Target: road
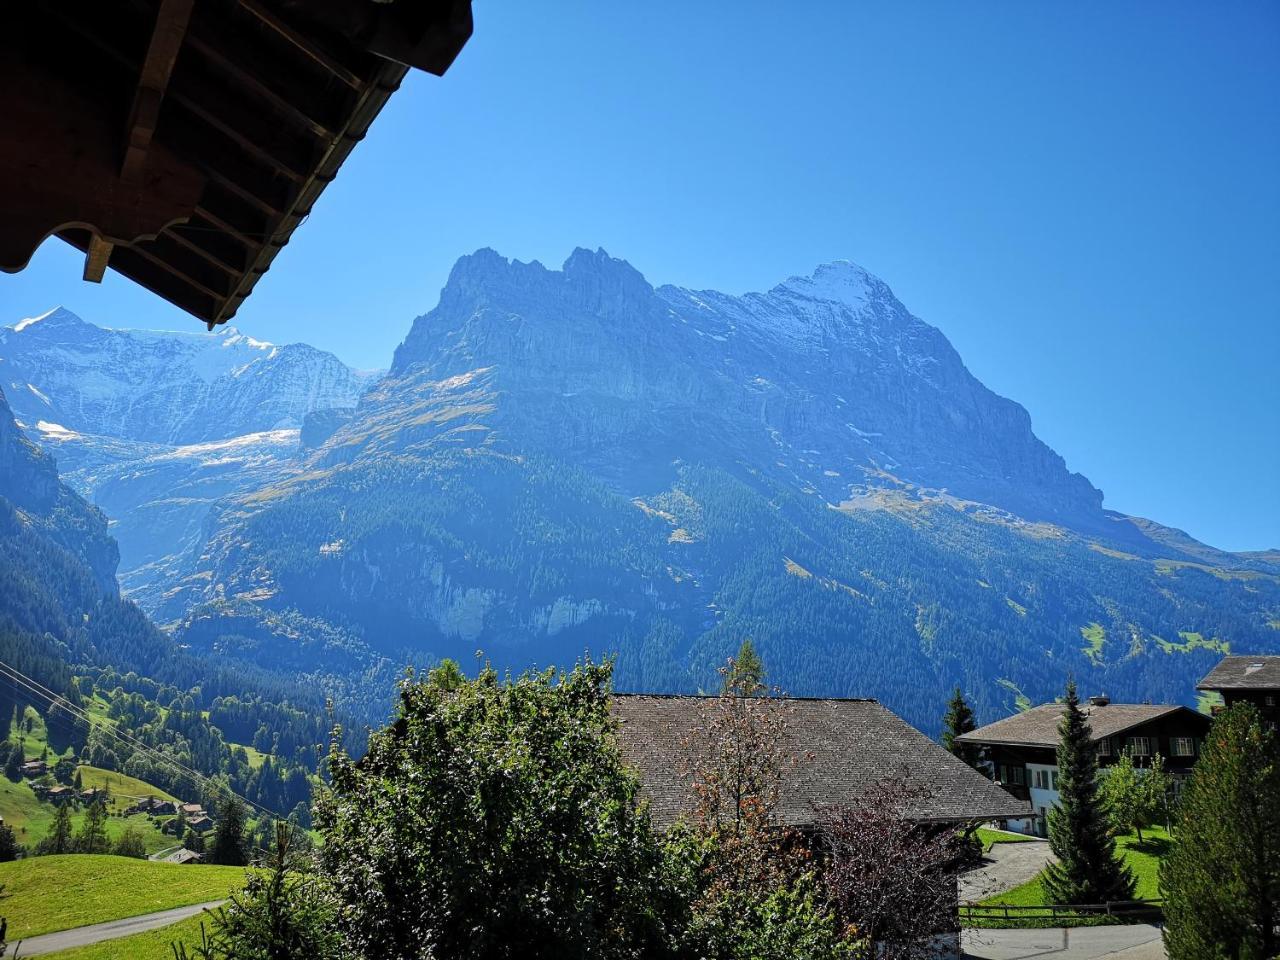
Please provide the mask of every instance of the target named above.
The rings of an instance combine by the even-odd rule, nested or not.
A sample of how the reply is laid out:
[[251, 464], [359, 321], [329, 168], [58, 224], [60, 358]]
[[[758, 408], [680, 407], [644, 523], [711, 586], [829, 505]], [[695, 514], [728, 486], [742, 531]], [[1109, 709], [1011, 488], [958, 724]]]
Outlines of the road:
[[[205, 910], [217, 907], [226, 901], [214, 901], [206, 903], [180, 907], [108, 922], [84, 926], [33, 937], [20, 941], [21, 952], [17, 956], [24, 958], [88, 945], [166, 926], [199, 914]], [[9, 957], [14, 955], [19, 943], [11, 941], [4, 956]]]
[[962, 934], [962, 945], [965, 957], [983, 960], [1095, 960], [1105, 957], [1109, 960], [1166, 960], [1160, 928], [1148, 925], [1115, 926], [1046, 929], [1038, 930], [965, 930]]

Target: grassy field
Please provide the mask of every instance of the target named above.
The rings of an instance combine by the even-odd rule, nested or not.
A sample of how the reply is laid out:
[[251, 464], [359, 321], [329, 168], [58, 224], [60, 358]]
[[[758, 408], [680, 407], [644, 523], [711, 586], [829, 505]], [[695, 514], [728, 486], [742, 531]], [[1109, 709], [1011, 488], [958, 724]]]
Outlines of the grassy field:
[[200, 926], [203, 921], [209, 927], [206, 917], [195, 917], [155, 930], [116, 939], [89, 946], [42, 955], [47, 960], [173, 960], [172, 944], [179, 941], [190, 950], [200, 942]]
[[144, 781], [120, 773], [82, 764], [77, 767], [83, 789], [98, 788], [106, 788], [110, 795], [108, 810], [114, 814], [132, 805], [139, 799], [151, 796], [160, 799], [181, 802], [178, 798]]
[[[1134, 833], [1117, 837], [1117, 848], [1133, 872], [1137, 880], [1135, 899], [1148, 900], [1161, 898], [1158, 877], [1158, 870], [1161, 859], [1168, 850], [1170, 841], [1167, 833], [1163, 828], [1156, 827], [1144, 830], [1143, 843], [1139, 844]], [[1030, 881], [1003, 893], [983, 901], [984, 905], [1005, 904], [1020, 906], [1039, 906], [1048, 904], [1041, 875]], [[1097, 918], [1081, 918], [1082, 923], [1099, 922]], [[1053, 923], [1046, 922], [1045, 926], [1063, 926], [1062, 919]]]
[[244, 883], [245, 869], [236, 867], [176, 865], [103, 855], [67, 855], [29, 858], [0, 865], [0, 914], [8, 919], [10, 940], [182, 906], [224, 898]]
[[1041, 838], [1028, 835], [1001, 830], [986, 828], [978, 828], [974, 833], [982, 844], [984, 850], [989, 850], [994, 843], [1014, 843], [1035, 841]]
[[[0, 776], [0, 817], [13, 828], [19, 843], [27, 847], [32, 847], [47, 834], [55, 814], [55, 806], [38, 800], [27, 782], [14, 783]], [[147, 854], [154, 853], [173, 845], [176, 839], [163, 834], [157, 824], [144, 815], [135, 815], [125, 819], [114, 815], [108, 818], [106, 827], [109, 838], [114, 842], [129, 826], [136, 829], [142, 835]], [[77, 808], [72, 815], [72, 829], [78, 831], [84, 816], [83, 808]], [[116, 803], [113, 799], [111, 808], [116, 811], [132, 801]], [[84, 777], [85, 787], [95, 785], [94, 781]], [[120, 775], [99, 771], [106, 776], [113, 777]], [[164, 796], [163, 792], [152, 789], [153, 794]]]

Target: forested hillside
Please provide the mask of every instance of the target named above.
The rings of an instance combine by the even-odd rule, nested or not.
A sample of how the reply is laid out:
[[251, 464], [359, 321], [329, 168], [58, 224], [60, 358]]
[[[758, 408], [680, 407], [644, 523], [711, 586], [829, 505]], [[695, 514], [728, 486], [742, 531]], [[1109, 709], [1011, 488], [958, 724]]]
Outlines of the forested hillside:
[[[310, 784], [324, 751], [330, 723], [322, 690], [303, 687], [287, 675], [242, 664], [201, 658], [159, 631], [135, 605], [119, 597], [114, 578], [116, 555], [104, 516], [59, 481], [53, 460], [20, 434], [0, 393], [0, 651], [0, 737], [10, 794], [27, 796], [15, 770], [26, 759], [68, 759], [67, 776], [77, 763], [128, 775], [178, 797], [200, 797], [205, 791], [184, 769], [217, 778], [241, 795], [285, 816], [310, 800]], [[31, 709], [41, 718], [41, 737], [31, 739]]]

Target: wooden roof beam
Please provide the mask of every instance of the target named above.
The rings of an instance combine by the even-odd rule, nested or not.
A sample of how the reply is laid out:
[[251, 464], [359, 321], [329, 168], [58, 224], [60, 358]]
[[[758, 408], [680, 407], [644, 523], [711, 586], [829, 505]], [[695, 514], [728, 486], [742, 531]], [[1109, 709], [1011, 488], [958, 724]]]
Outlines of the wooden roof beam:
[[239, 0], [240, 7], [253, 16], [287, 42], [354, 90], [360, 91], [367, 85], [363, 79], [314, 42], [286, 23], [256, 0]]
[[128, 122], [125, 153], [120, 176], [128, 182], [138, 182], [141, 178], [147, 154], [156, 129], [161, 104], [168, 86], [173, 67], [187, 31], [194, 0], [161, 0], [148, 48], [142, 67]]

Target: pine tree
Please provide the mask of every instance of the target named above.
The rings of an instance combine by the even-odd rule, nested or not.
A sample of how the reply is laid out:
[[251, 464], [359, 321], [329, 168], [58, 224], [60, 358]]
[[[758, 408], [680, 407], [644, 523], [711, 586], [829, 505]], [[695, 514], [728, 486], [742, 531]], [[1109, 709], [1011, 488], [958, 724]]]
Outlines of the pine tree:
[[941, 742], [945, 749], [972, 766], [976, 766], [976, 750], [972, 746], [956, 742], [956, 738], [975, 729], [976, 725], [973, 713], [966, 701], [960, 687], [956, 686], [943, 721], [943, 729], [941, 735]]
[[7, 862], [16, 860], [21, 850], [12, 828], [7, 824], [0, 823], [0, 862]]
[[723, 682], [723, 693], [741, 696], [754, 696], [762, 694], [765, 690], [765, 668], [763, 662], [756, 652], [750, 638], [745, 638], [742, 643], [736, 656], [731, 660]]
[[90, 804], [86, 813], [80, 830], [76, 837], [75, 847], [78, 852], [88, 854], [106, 853], [111, 848], [106, 829], [107, 813], [105, 803], [99, 799]]
[[49, 834], [37, 845], [37, 854], [64, 854], [72, 852], [74, 844], [69, 804], [64, 802], [58, 806]]
[[74, 777], [73, 784], [74, 782], [74, 788], [79, 794], [83, 789], [82, 775], [80, 769], [77, 767]]
[[1165, 899], [1165, 945], [1171, 960], [1199, 960], [1203, 958], [1268, 958], [1280, 955], [1280, 938], [1275, 934], [1280, 918], [1280, 735], [1265, 725], [1253, 705], [1237, 704], [1216, 717], [1192, 775], [1182, 792], [1170, 851], [1161, 865], [1160, 880]]
[[1133, 899], [1136, 880], [1126, 864], [1117, 857], [1115, 844], [1098, 790], [1096, 758], [1088, 722], [1080, 707], [1075, 685], [1073, 680], [1067, 684], [1065, 708], [1059, 727], [1060, 741], [1057, 751], [1060, 803], [1049, 815], [1049, 844], [1059, 861], [1046, 867], [1044, 887], [1050, 902], [1059, 904], [1098, 903]]
[[242, 805], [236, 797], [228, 797], [223, 802], [218, 813], [218, 821], [214, 836], [208, 852], [207, 860], [213, 864], [233, 865], [245, 865], [247, 861], [247, 846], [245, 832], [245, 813]]

